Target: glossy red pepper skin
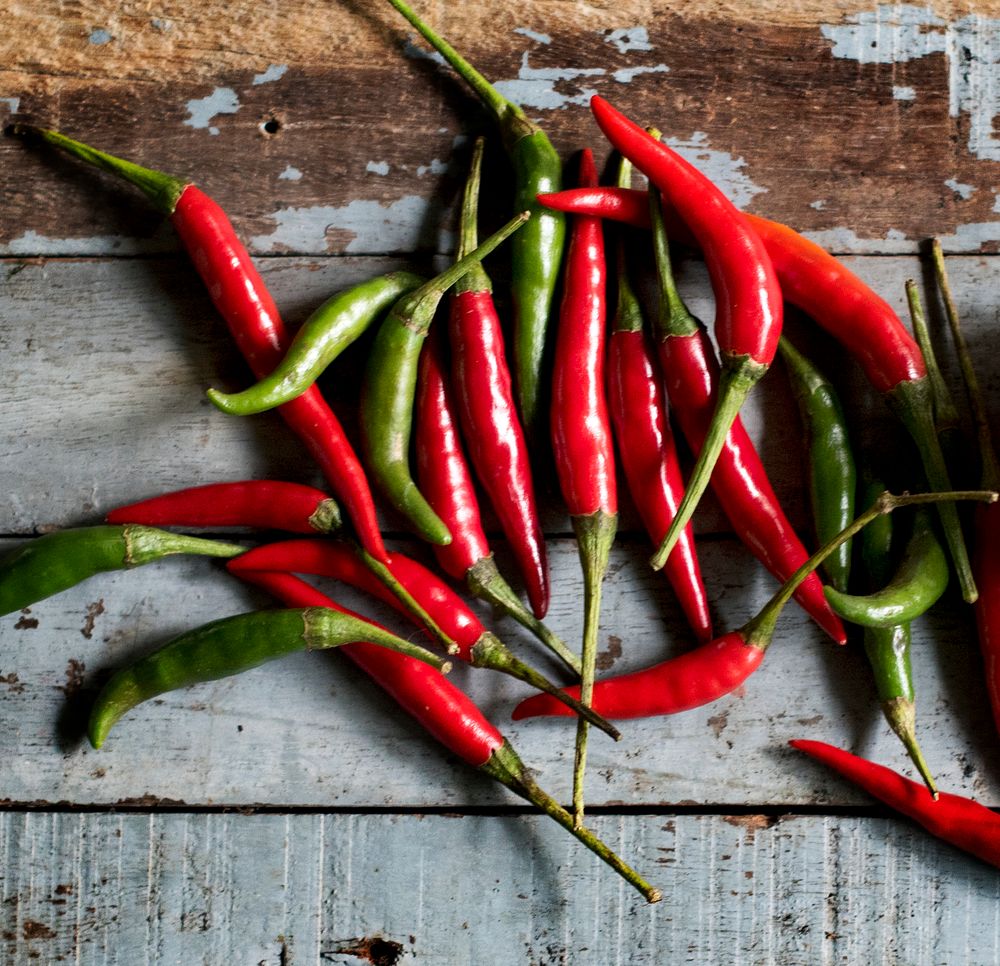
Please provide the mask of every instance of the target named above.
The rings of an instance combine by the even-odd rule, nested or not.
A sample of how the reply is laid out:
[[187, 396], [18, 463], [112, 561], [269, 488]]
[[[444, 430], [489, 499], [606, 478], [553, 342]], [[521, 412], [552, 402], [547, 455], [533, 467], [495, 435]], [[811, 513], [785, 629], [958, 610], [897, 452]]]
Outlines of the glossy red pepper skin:
[[[765, 649], [747, 642], [740, 631], [728, 633], [693, 650], [638, 671], [600, 680], [594, 684], [591, 707], [608, 720], [623, 720], [679, 713], [708, 704], [730, 693], [746, 681], [762, 663]], [[542, 693], [523, 700], [511, 714], [514, 721], [537, 716], [562, 716], [563, 706]], [[578, 686], [565, 689], [574, 697], [578, 696]]]
[[[781, 508], [760, 458], [738, 416], [730, 429], [711, 478], [713, 490], [738, 537], [775, 577], [784, 582], [808, 558], [808, 554]], [[658, 347], [667, 394], [673, 411], [690, 446], [698, 452], [714, 410], [717, 370], [714, 352], [705, 332], [701, 330], [691, 337], [672, 337], [659, 341]], [[796, 600], [838, 644], [846, 641], [845, 628], [826, 602], [820, 578], [812, 573], [795, 593]]]
[[[666, 414], [658, 367], [645, 332], [615, 327], [610, 337], [608, 356], [608, 400], [618, 446], [618, 453], [634, 503], [654, 544], [659, 545], [667, 531], [683, 496], [684, 485], [674, 439]], [[692, 526], [688, 524], [663, 568], [698, 641], [712, 640], [712, 622], [695, 547]]]
[[113, 509], [105, 516], [108, 523], [135, 523], [156, 526], [215, 527], [247, 527], [281, 530], [298, 533], [327, 533], [340, 527], [339, 513], [333, 500], [323, 491], [299, 483], [267, 480], [249, 480], [205, 485], [179, 490]]
[[802, 739], [789, 741], [790, 745], [828, 766], [882, 802], [918, 823], [933, 835], [1000, 868], [1000, 816], [988, 808], [968, 798], [948, 793], [940, 793], [937, 801], [923, 784], [907, 779], [888, 768], [859, 757], [823, 742]]
[[[342, 646], [339, 650], [366, 673], [443, 745], [462, 760], [476, 768], [482, 768], [504, 744], [503, 736], [483, 715], [476, 705], [460, 690], [432, 668], [414, 659], [365, 642]], [[268, 592], [290, 607], [324, 606], [340, 609], [331, 599], [291, 573], [246, 570], [238, 574], [242, 579]], [[395, 655], [389, 658], [383, 651]]]
[[512, 382], [505, 355], [503, 335], [491, 291], [460, 291], [453, 297], [450, 310], [451, 380], [458, 415], [470, 460], [506, 535], [524, 581], [532, 611], [538, 619], [546, 615], [549, 604], [548, 562], [535, 497], [529, 454], [513, 395]]

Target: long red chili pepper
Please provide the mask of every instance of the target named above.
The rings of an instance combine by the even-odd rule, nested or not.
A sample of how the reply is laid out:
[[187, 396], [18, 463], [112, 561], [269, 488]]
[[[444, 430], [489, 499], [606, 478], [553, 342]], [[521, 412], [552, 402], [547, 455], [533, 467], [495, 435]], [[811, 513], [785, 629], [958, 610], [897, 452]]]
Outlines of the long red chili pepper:
[[[684, 485], [673, 435], [666, 414], [658, 368], [647, 337], [642, 310], [630, 283], [626, 262], [625, 238], [621, 238], [617, 247], [617, 307], [609, 340], [608, 359], [608, 402], [613, 422], [618, 452], [633, 500], [655, 545], [661, 542], [683, 498]], [[693, 530], [690, 523], [682, 532], [677, 544], [667, 559], [664, 569], [697, 640], [704, 642], [712, 639], [712, 625], [706, 593], [694, 544]], [[618, 182], [627, 184], [632, 168], [626, 159], [621, 159]]]
[[[291, 342], [273, 299], [221, 207], [190, 182], [106, 154], [54, 131], [20, 125], [16, 131], [23, 136], [37, 137], [88, 163], [115, 174], [139, 187], [158, 210], [168, 215], [243, 356], [258, 380], [271, 372]], [[385, 552], [371, 493], [364, 471], [338, 420], [315, 385], [299, 397], [279, 407], [280, 414], [314, 456], [334, 493], [345, 506], [362, 544], [375, 558], [384, 559]]]
[[[767, 249], [784, 297], [811, 316], [856, 358], [873, 387], [880, 392], [905, 426], [917, 446], [928, 481], [935, 490], [949, 489], [949, 477], [934, 425], [931, 388], [920, 348], [891, 307], [844, 265], [820, 247], [785, 225], [748, 214], [744, 216]], [[598, 188], [585, 193], [569, 191], [539, 196], [539, 201], [558, 210], [614, 218], [640, 227], [649, 224], [648, 212], [643, 212], [644, 194], [626, 189]], [[955, 507], [943, 503], [937, 509], [965, 601], [975, 602], [977, 591]], [[692, 236], [680, 220], [669, 225], [672, 236], [687, 242]]]
[[[661, 297], [655, 324], [658, 352], [668, 398], [688, 443], [696, 453], [704, 444], [713, 412], [718, 380], [718, 362], [703, 326], [688, 310], [676, 288], [656, 190], [650, 192], [649, 205], [654, 225], [653, 239]], [[768, 479], [767, 473], [738, 415], [726, 434], [711, 477], [712, 487], [737, 536], [779, 581], [787, 579], [809, 556], [784, 513]], [[825, 599], [819, 576], [810, 574], [797, 590], [796, 599], [838, 643], [846, 642], [845, 630]]]
[[[567, 249], [554, 365], [551, 425], [556, 471], [575, 531], [584, 578], [585, 611], [580, 692], [582, 704], [588, 705], [594, 681], [601, 590], [617, 525], [617, 496], [612, 437], [605, 393], [606, 272], [602, 223], [596, 218], [573, 219]], [[583, 822], [583, 777], [586, 759], [587, 723], [581, 719], [576, 736], [573, 796], [574, 820]], [[579, 180], [585, 185], [597, 185], [597, 175], [591, 151], [582, 151]]]
[[729, 429], [748, 394], [773, 361], [782, 327], [783, 311], [782, 296], [771, 261], [758, 236], [748, 225], [741, 214], [713, 183], [659, 141], [596, 95], [591, 101], [592, 111], [601, 129], [617, 149], [647, 175], [689, 226], [704, 252], [716, 298], [715, 332], [723, 361], [714, 411], [681, 505], [652, 562], [655, 569], [663, 566], [680, 533], [689, 521], [706, 487]]
[[342, 525], [336, 502], [322, 491], [305, 485], [291, 482], [267, 480], [249, 480], [211, 484], [179, 490], [113, 509], [105, 516], [108, 523], [133, 523], [154, 526], [225, 527], [231, 526], [281, 530], [299, 533], [329, 533]]
[[[545, 616], [549, 603], [548, 567], [544, 540], [535, 501], [530, 461], [524, 434], [513, 397], [512, 382], [506, 359], [503, 335], [493, 300], [491, 280], [480, 263], [455, 285], [450, 306], [449, 331], [452, 354], [451, 381], [464, 438], [475, 473], [488, 496], [518, 564], [534, 614], [539, 620]], [[478, 138], [465, 190], [457, 258], [475, 249], [478, 243], [477, 219], [480, 172], [484, 139]]]
[[[459, 659], [476, 667], [486, 667], [506, 673], [563, 701], [563, 692], [532, 668], [514, 656], [503, 643], [487, 630], [476, 615], [457, 594], [426, 567], [400, 553], [390, 554], [387, 565], [393, 575], [457, 646], [455, 654]], [[421, 626], [421, 622], [377, 579], [348, 545], [328, 540], [298, 539], [264, 545], [240, 556], [230, 571], [239, 575], [252, 571], [296, 572], [333, 578], [368, 593], [402, 613]], [[617, 740], [620, 735], [617, 730], [572, 699], [567, 699], [574, 712], [580, 714]]]
[[[729, 632], [693, 650], [638, 671], [602, 680], [594, 686], [592, 707], [609, 720], [627, 719], [672, 714], [703, 706], [729, 693], [739, 686], [759, 667], [772, 640], [776, 624], [783, 608], [805, 577], [842, 543], [878, 516], [899, 507], [946, 499], [995, 500], [996, 494], [986, 490], [959, 493], [896, 495], [886, 493], [839, 535], [805, 562], [754, 617], [738, 630]], [[545, 695], [535, 695], [521, 702], [512, 713], [514, 720], [540, 715], [565, 716], [565, 708]], [[576, 697], [579, 689], [575, 686], [566, 690]]]
[[831, 768], [887, 805], [915, 821], [933, 835], [1000, 868], [1000, 816], [988, 808], [968, 798], [943, 792], [935, 799], [925, 785], [908, 779], [887, 768], [820, 741], [799, 739], [788, 742], [791, 746], [807, 754]]
[[[367, 674], [428, 732], [446, 748], [468, 764], [495, 779], [534, 805], [569, 831], [642, 894], [648, 903], [660, 901], [662, 895], [589, 830], [575, 825], [569, 813], [538, 785], [514, 749], [502, 734], [461, 690], [432, 668], [417, 660], [365, 642], [357, 642], [338, 649]], [[325, 606], [340, 609], [331, 599], [292, 574], [249, 570], [241, 574], [241, 578], [259, 587], [291, 607]]]
[[451, 578], [464, 581], [472, 593], [498, 607], [530, 630], [579, 677], [580, 661], [555, 634], [530, 613], [498, 570], [483, 529], [477, 496], [459, 439], [450, 389], [444, 377], [438, 354], [439, 345], [433, 331], [422, 352], [419, 364], [414, 441], [419, 484], [430, 506], [448, 528], [452, 536], [451, 544], [433, 547], [439, 565]]

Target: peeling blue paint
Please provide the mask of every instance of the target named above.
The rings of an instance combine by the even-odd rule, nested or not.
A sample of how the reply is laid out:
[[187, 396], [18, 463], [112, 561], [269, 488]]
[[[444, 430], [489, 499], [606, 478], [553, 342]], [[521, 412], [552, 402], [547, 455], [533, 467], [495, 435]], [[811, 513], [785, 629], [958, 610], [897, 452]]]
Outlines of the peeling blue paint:
[[586, 105], [597, 90], [587, 88], [576, 94], [564, 94], [554, 88], [558, 82], [589, 76], [601, 76], [607, 74], [604, 68], [532, 68], [528, 62], [528, 53], [524, 51], [517, 78], [498, 81], [494, 85], [502, 95], [522, 106], [543, 109], [563, 109], [571, 105]]
[[420, 178], [427, 174], [439, 175], [445, 173], [448, 168], [447, 163], [443, 162], [439, 159], [435, 158], [427, 165], [422, 165], [417, 167], [416, 172]]
[[391, 166], [385, 161], [376, 162], [374, 161], [369, 161], [366, 166], [366, 171], [382, 176], [388, 175]]
[[744, 208], [757, 194], [765, 193], [768, 189], [754, 183], [744, 170], [746, 163], [743, 158], [734, 158], [731, 154], [711, 149], [708, 144], [707, 135], [703, 132], [696, 132], [689, 138], [668, 137], [663, 141], [714, 182], [737, 207]]
[[14, 114], [18, 112], [20, 105], [20, 99], [17, 97], [0, 97], [0, 104], [6, 105], [10, 113]]
[[108, 43], [113, 39], [113, 35], [105, 28], [94, 28], [88, 38], [89, 42], [94, 45], [103, 45]]
[[615, 71], [612, 75], [613, 79], [619, 83], [629, 83], [637, 76], [644, 74], [669, 72], [670, 68], [666, 65], [661, 63], [653, 66], [639, 66], [628, 68], [623, 68]]
[[240, 104], [237, 94], [230, 88], [217, 88], [209, 95], [200, 99], [194, 99], [187, 102], [186, 107], [190, 116], [182, 123], [197, 129], [208, 129], [210, 134], [219, 135], [219, 129], [214, 126], [210, 126], [210, 122], [219, 114], [234, 114], [239, 110]]
[[954, 178], [951, 178], [944, 181], [944, 185], [953, 191], [963, 200], [967, 200], [973, 195], [975, 188], [973, 185], [961, 183]]
[[165, 32], [171, 29], [173, 25], [171, 21], [158, 18], [151, 18], [150, 23], [154, 30], [161, 32]]
[[252, 84], [256, 86], [277, 81], [281, 79], [288, 70], [288, 65], [282, 64], [272, 64], [262, 73], [256, 74], [253, 79]]
[[546, 45], [551, 44], [551, 38], [549, 34], [540, 33], [524, 27], [514, 28], [514, 33], [524, 36], [538, 43]]
[[809, 207], [818, 210], [824, 210], [828, 202], [824, 199], [818, 199], [810, 203], [809, 202]]
[[450, 251], [454, 246], [454, 233], [435, 227], [449, 222], [445, 213], [422, 197], [411, 195], [403, 197], [388, 205], [369, 200], [356, 200], [343, 207], [319, 206], [285, 208], [273, 213], [277, 228], [269, 234], [253, 237], [250, 242], [253, 249], [263, 252], [281, 250], [312, 253], [330, 251], [328, 236], [332, 233], [347, 232], [354, 236], [342, 249], [345, 253], [389, 252], [422, 250]]
[[139, 255], [173, 251], [177, 249], [176, 237], [168, 224], [164, 227], [150, 238], [134, 238], [118, 235], [101, 235], [79, 238], [60, 238], [43, 235], [31, 230], [4, 244], [0, 244], [0, 256], [99, 256], [111, 253], [119, 255]]
[[916, 92], [914, 88], [910, 86], [899, 86], [897, 85], [892, 88], [893, 99], [901, 101], [912, 101], [916, 99]]
[[285, 169], [279, 174], [278, 178], [281, 180], [298, 181], [303, 177], [301, 170], [291, 165], [287, 165]]
[[604, 38], [606, 42], [612, 44], [623, 54], [633, 50], [644, 51], [650, 51], [654, 48], [650, 45], [647, 27], [636, 26], [629, 28], [621, 28], [613, 30]]

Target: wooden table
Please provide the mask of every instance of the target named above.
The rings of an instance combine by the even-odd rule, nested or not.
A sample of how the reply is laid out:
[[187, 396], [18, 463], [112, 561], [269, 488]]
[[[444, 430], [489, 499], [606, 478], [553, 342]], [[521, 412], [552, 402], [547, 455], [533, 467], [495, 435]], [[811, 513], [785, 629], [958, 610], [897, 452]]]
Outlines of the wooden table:
[[[995, 963], [1000, 960], [1000, 883], [996, 871], [929, 837], [787, 748], [790, 737], [819, 737], [907, 771], [903, 752], [882, 721], [860, 647], [836, 648], [790, 607], [765, 665], [746, 688], [708, 708], [626, 726], [620, 745], [593, 738], [588, 790], [593, 828], [665, 890], [665, 901], [649, 908], [562, 830], [445, 753], [356, 670], [334, 656], [301, 656], [243, 676], [167, 695], [129, 714], [98, 753], [81, 738], [89, 701], [107, 672], [200, 622], [268, 603], [204, 559], [181, 559], [101, 577], [0, 621], [0, 957], [6, 963], [538, 963]], [[585, 103], [593, 90], [662, 129], [743, 208], [793, 224], [834, 251], [903, 313], [903, 279], [927, 277], [919, 242], [940, 235], [992, 407], [998, 403], [996, 246], [1000, 242], [999, 5], [692, 2], [675, 11], [635, 0], [599, 5], [523, 0], [517, 3], [425, 4], [426, 16], [547, 128], [564, 156], [590, 142], [605, 156]], [[333, 291], [394, 266], [430, 268], [435, 254], [449, 254], [470, 136], [490, 126], [467, 93], [386, 6], [360, 3], [66, 4], [45, 1], [7, 11], [0, 82], [0, 116], [45, 123], [157, 168], [193, 175], [231, 214], [292, 326]], [[168, 226], [132, 193], [102, 175], [0, 138], [0, 343], [2, 362], [0, 549], [52, 528], [95, 523], [114, 505], [185, 485], [256, 476], [318, 482], [315, 471], [273, 414], [244, 420], [222, 416], [202, 395], [207, 385], [244, 386], [248, 375]], [[1000, 806], [996, 744], [969, 612], [949, 596], [914, 628], [920, 739], [942, 787]], [[662, 580], [644, 566], [647, 542], [627, 505], [605, 595], [601, 668], [636, 668], [689, 646], [678, 609]], [[568, 800], [572, 731], [562, 722], [508, 721], [522, 687], [460, 668], [454, 672], [559, 798]], [[795, 525], [807, 533], [798, 423], [779, 367], [755, 392], [747, 419]], [[716, 626], [738, 626], [775, 586], [728, 533], [711, 501], [697, 517]], [[580, 575], [567, 520], [553, 498], [545, 510], [554, 588], [550, 624], [572, 642], [580, 636]], [[822, 355], [869, 441], [893, 433], [891, 419], [844, 355], [797, 317], [789, 329]], [[363, 355], [359, 348], [323, 384], [350, 427]], [[684, 262], [680, 283], [701, 317], [712, 318], [711, 291], [701, 263]], [[505, 639], [541, 666], [556, 671], [515, 625], [496, 622]], [[486, 176], [500, 186], [504, 161], [492, 143]], [[495, 188], [483, 219], [501, 220], [504, 188]], [[388, 515], [394, 545], [422, 553]]]

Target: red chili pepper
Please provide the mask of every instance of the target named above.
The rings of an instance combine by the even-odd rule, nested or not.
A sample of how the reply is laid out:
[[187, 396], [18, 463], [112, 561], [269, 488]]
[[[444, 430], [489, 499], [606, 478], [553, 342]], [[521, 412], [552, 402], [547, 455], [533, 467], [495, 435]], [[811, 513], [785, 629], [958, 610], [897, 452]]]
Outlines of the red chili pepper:
[[[688, 310], [676, 288], [658, 200], [652, 191], [649, 204], [654, 227], [653, 238], [661, 295], [660, 309], [655, 321], [657, 345], [667, 396], [689, 445], [696, 452], [704, 446], [715, 407], [719, 366], [703, 326]], [[786, 580], [809, 556], [778, 502], [762, 463], [738, 415], [725, 435], [711, 478], [712, 488], [738, 537], [777, 579]], [[846, 643], [846, 631], [826, 600], [819, 576], [811, 573], [798, 589], [796, 599], [838, 643]]]
[[431, 338], [422, 351], [419, 366], [414, 437], [418, 478], [421, 490], [433, 510], [449, 529], [453, 539], [449, 545], [433, 547], [439, 566], [454, 579], [464, 581], [473, 594], [491, 603], [529, 629], [579, 677], [580, 662], [560, 639], [526, 609], [520, 599], [498, 571], [483, 528], [475, 489], [458, 436], [450, 389], [444, 378], [438, 354], [438, 345], [432, 329]]
[[[608, 402], [614, 426], [618, 452], [634, 502], [655, 545], [659, 545], [680, 505], [685, 490], [673, 435], [666, 415], [658, 368], [645, 331], [643, 314], [628, 277], [624, 239], [620, 239], [618, 247], [618, 299], [608, 350]], [[690, 523], [682, 532], [677, 544], [667, 559], [664, 569], [698, 641], [712, 640], [712, 622], [694, 543], [693, 530]], [[631, 171], [631, 164], [623, 158], [619, 171], [619, 182], [627, 182]]]
[[[503, 335], [493, 300], [491, 280], [481, 265], [477, 265], [455, 286], [450, 308], [451, 382], [455, 395], [459, 419], [471, 461], [506, 535], [523, 578], [534, 615], [543, 619], [549, 607], [548, 567], [544, 540], [536, 506], [529, 455], [513, 396], [512, 382], [506, 359]], [[477, 247], [477, 218], [480, 170], [484, 139], [478, 138], [464, 196], [458, 258]]]
[[[578, 541], [578, 548], [584, 576], [585, 613], [582, 656], [581, 701], [588, 706], [594, 681], [601, 589], [617, 525], [617, 497], [613, 447], [605, 391], [606, 272], [602, 224], [598, 218], [577, 218], [572, 221], [567, 249], [554, 366], [551, 428], [557, 474]], [[581, 720], [576, 739], [573, 800], [575, 821], [583, 821], [583, 775], [586, 757], [586, 723]], [[585, 185], [597, 185], [597, 175], [591, 151], [582, 151], [579, 180]]]
[[595, 95], [590, 102], [596, 120], [613, 145], [647, 175], [689, 226], [704, 252], [716, 298], [715, 333], [723, 360], [714, 412], [681, 505], [651, 564], [657, 569], [663, 566], [680, 533], [689, 521], [706, 488], [729, 429], [748, 394], [773, 361], [782, 327], [783, 299], [771, 261], [758, 236], [748, 225], [741, 214], [713, 183], [659, 141]]
[[788, 742], [791, 746], [807, 754], [831, 768], [882, 802], [915, 821], [933, 835], [1000, 868], [1000, 816], [988, 808], [968, 798], [940, 792], [936, 800], [925, 785], [908, 779], [887, 768], [820, 741], [799, 739]]
[[[457, 645], [456, 657], [476, 667], [486, 667], [506, 673], [563, 701], [563, 692], [536, 671], [514, 656], [504, 644], [486, 629], [474, 612], [437, 576], [417, 562], [399, 553], [389, 555], [387, 565], [393, 576]], [[423, 625], [372, 573], [350, 546], [329, 540], [299, 539], [269, 544], [254, 549], [236, 559], [230, 570], [240, 576], [249, 571], [295, 572], [333, 578], [368, 593], [412, 619], [419, 626]], [[569, 699], [570, 706], [617, 740], [620, 736], [617, 730], [582, 706], [574, 699]]]
[[[871, 384], [880, 392], [903, 423], [917, 447], [931, 488], [941, 491], [950, 487], [947, 469], [934, 426], [931, 389], [921, 351], [892, 308], [836, 258], [785, 225], [751, 215], [743, 215], [766, 247], [785, 298], [808, 314], [844, 346], [859, 362]], [[649, 224], [648, 214], [640, 211], [642, 193], [623, 189], [601, 188], [582, 193], [570, 191], [538, 196], [540, 202], [557, 210], [614, 218], [641, 227]], [[944, 503], [937, 508], [965, 601], [975, 602], [977, 591], [955, 508]], [[679, 220], [670, 224], [671, 235], [687, 243], [692, 236]]]
[[282, 530], [299, 533], [328, 533], [341, 527], [341, 518], [335, 501], [321, 490], [293, 482], [262, 480], [248, 480], [204, 485], [175, 491], [114, 509], [105, 516], [108, 523], [132, 523], [156, 526], [211, 527], [247, 527]]
[[[342, 646], [338, 651], [348, 657], [381, 687], [432, 736], [463, 761], [493, 778], [533, 804], [569, 831], [634, 887], [651, 903], [660, 901], [662, 894], [625, 863], [588, 829], [575, 827], [572, 816], [537, 784], [512, 746], [464, 693], [431, 667], [415, 659], [368, 643], [360, 642]], [[261, 571], [246, 571], [240, 577], [271, 594], [290, 607], [324, 606], [341, 609], [329, 598], [293, 574]]]
[[[129, 181], [141, 189], [158, 210], [168, 215], [238, 346], [257, 379], [271, 373], [291, 341], [273, 299], [221, 207], [197, 187], [181, 179], [119, 159], [55, 132], [23, 125], [16, 130], [21, 135], [40, 138], [66, 152]], [[277, 410], [314, 456], [334, 493], [345, 505], [363, 546], [377, 559], [385, 558], [385, 549], [379, 529], [373, 498], [361, 465], [338, 420], [315, 385]]]

